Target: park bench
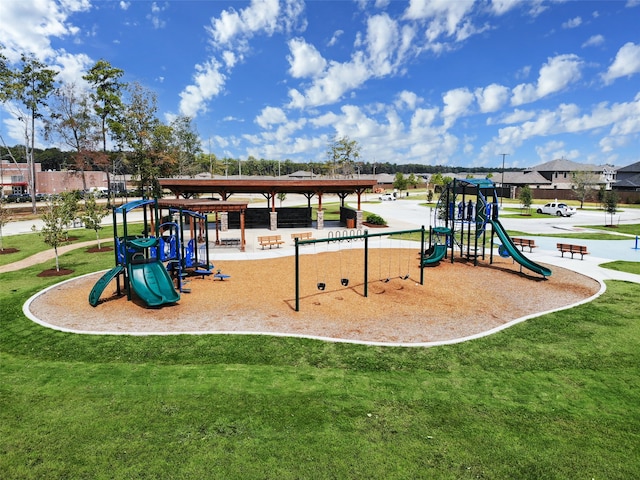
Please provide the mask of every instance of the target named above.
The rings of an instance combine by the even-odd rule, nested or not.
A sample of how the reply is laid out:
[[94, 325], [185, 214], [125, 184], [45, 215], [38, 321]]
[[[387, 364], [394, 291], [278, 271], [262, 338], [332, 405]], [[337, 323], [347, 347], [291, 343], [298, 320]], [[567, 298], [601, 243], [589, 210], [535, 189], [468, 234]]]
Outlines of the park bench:
[[281, 240], [281, 235], [270, 235], [268, 236], [258, 236], [258, 242], [263, 250], [268, 245], [270, 249], [274, 246], [278, 247], [285, 242]]
[[219, 246], [222, 247], [239, 247], [241, 243], [241, 239], [239, 238], [224, 238], [219, 240]]
[[296, 239], [301, 240], [315, 240], [312, 236], [312, 232], [301, 232], [297, 233], [292, 233], [291, 235], [291, 239], [295, 242]]
[[557, 246], [558, 250], [561, 251], [562, 257], [564, 256], [564, 253], [570, 253], [572, 259], [575, 254], [580, 254], [583, 260], [584, 255], [589, 253], [586, 246], [581, 245], [577, 245], [558, 243]]
[[535, 245], [535, 240], [530, 239], [518, 238], [512, 238], [513, 243], [518, 247], [520, 247], [523, 252], [525, 248], [529, 248], [529, 251], [532, 252], [532, 249], [537, 247], [537, 245]]

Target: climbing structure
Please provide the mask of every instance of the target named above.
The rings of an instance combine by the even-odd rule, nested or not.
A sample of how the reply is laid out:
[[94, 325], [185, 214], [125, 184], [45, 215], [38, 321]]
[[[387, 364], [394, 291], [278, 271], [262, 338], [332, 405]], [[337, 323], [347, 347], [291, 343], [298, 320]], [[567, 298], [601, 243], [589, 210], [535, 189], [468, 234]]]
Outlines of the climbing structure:
[[436, 206], [433, 231], [437, 232], [448, 231], [446, 240], [447, 250], [450, 260], [453, 264], [455, 258], [463, 258], [473, 261], [476, 266], [479, 259], [485, 259], [489, 245], [489, 261], [493, 264], [494, 241], [496, 235], [501, 243], [501, 250], [513, 258], [519, 265], [545, 277], [550, 276], [551, 270], [530, 260], [516, 247], [499, 220], [498, 196], [494, 183], [488, 179], [455, 179], [445, 187]]

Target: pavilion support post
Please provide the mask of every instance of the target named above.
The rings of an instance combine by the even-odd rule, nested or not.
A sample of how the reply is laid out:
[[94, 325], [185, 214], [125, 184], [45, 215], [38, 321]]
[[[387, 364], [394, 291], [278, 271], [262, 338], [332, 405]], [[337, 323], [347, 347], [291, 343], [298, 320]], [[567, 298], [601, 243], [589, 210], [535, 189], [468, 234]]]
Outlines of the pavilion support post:
[[355, 228], [359, 230], [363, 228], [363, 211], [361, 210], [357, 210], [356, 213], [356, 217]]
[[323, 230], [324, 228], [324, 211], [319, 209], [317, 212], [317, 230]]
[[269, 211], [270, 217], [270, 225], [269, 230], [273, 231], [277, 230], [277, 226], [278, 212], [276, 211], [271, 211], [270, 213]]
[[228, 231], [229, 227], [228, 214], [228, 212], [220, 212], [220, 230], [224, 232]]
[[219, 231], [220, 226], [219, 223], [219, 214], [216, 210], [215, 215], [215, 225], [216, 233], [215, 240], [215, 244], [218, 245], [220, 244]]
[[240, 216], [240, 225], [241, 235], [240, 250], [241, 252], [245, 252], [246, 241], [245, 234], [245, 211], [241, 209]]

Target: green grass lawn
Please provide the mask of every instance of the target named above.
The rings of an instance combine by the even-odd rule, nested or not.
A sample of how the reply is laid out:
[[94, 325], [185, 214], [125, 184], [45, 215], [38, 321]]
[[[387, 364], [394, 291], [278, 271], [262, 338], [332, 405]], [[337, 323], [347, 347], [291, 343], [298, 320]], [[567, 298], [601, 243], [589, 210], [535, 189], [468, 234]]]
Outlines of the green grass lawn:
[[[59, 280], [35, 277], [43, 265], [0, 276], [0, 479], [71, 478], [266, 478], [291, 479], [306, 478], [563, 479], [570, 478], [633, 479], [640, 469], [637, 451], [640, 440], [640, 326], [636, 314], [640, 285], [612, 280], [605, 295], [588, 304], [531, 320], [489, 337], [457, 345], [432, 348], [385, 348], [263, 336], [80, 336], [48, 330], [27, 320], [20, 309], [29, 295]], [[112, 253], [87, 254], [77, 250], [60, 258], [62, 264], [80, 274], [112, 266]], [[636, 269], [638, 265], [616, 262], [618, 269]]]

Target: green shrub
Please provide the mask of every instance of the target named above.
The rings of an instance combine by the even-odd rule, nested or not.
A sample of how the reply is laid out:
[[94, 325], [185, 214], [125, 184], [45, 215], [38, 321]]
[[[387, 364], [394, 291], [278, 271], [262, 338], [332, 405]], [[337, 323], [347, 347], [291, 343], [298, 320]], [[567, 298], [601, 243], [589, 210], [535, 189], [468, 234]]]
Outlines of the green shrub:
[[366, 222], [370, 224], [377, 225], [386, 225], [387, 223], [383, 218], [378, 215], [374, 214], [371, 214], [366, 217]]

